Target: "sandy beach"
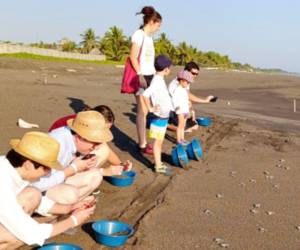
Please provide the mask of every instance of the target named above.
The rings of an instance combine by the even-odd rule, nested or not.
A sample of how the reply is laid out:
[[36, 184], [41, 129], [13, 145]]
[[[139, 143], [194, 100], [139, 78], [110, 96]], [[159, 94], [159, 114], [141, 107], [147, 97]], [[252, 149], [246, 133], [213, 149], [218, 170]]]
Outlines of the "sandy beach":
[[[135, 108], [133, 96], [120, 94], [120, 85], [123, 69], [112, 65], [102, 65], [24, 60], [0, 58], [1, 109], [0, 142], [0, 151], [3, 155], [9, 148], [9, 139], [22, 136], [27, 130], [17, 127], [16, 122], [18, 118], [39, 124], [41, 131], [47, 131], [52, 122], [61, 117], [79, 111], [85, 103], [94, 106], [102, 103], [110, 106], [116, 115], [116, 125], [113, 131], [115, 139], [111, 144], [122, 159], [132, 159], [137, 176], [136, 182], [128, 188], [116, 188], [104, 181], [100, 187], [101, 191], [96, 211], [90, 222], [78, 229], [75, 235], [61, 235], [50, 240], [57, 242], [67, 242], [80, 245], [84, 249], [108, 249], [94, 242], [91, 230], [91, 222], [100, 219], [118, 219], [132, 224], [137, 231], [122, 249], [300, 249], [300, 186], [298, 182], [300, 177], [300, 78], [295, 76], [213, 71], [202, 70], [197, 80], [192, 86], [193, 91], [201, 96], [212, 94], [219, 97], [219, 102], [195, 106], [198, 116], [211, 116], [214, 124], [207, 128], [201, 128], [193, 134], [188, 134], [187, 139], [197, 138], [201, 140], [204, 151], [204, 159], [199, 161], [191, 161], [187, 169], [174, 167], [175, 173], [171, 178], [155, 174], [151, 169], [151, 157], [145, 157], [136, 152]], [[163, 159], [171, 166], [170, 153], [174, 144], [175, 133], [168, 131], [164, 147]], [[294, 98], [299, 106], [297, 112], [293, 112], [293, 102]], [[174, 68], [168, 82], [173, 79], [179, 68]], [[21, 249], [32, 249], [27, 246]]]

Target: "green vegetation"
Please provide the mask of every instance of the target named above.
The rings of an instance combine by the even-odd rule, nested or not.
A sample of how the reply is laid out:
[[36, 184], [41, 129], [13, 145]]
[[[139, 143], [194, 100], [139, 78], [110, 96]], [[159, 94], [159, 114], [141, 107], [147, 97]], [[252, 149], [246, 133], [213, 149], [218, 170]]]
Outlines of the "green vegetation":
[[[90, 28], [80, 35], [83, 40], [78, 44], [64, 37], [58, 44], [54, 43], [46, 43], [42, 42], [29, 45], [35, 47], [51, 49], [58, 49], [62, 51], [84, 53], [84, 54], [93, 53], [103, 53], [109, 61], [101, 62], [96, 61], [92, 63], [123, 63], [125, 59], [129, 54], [130, 50], [130, 37], [125, 36], [123, 32], [120, 28], [113, 26], [106, 32], [102, 38], [96, 37], [94, 30]], [[224, 70], [236, 70], [252, 72], [283, 73], [288, 73], [280, 69], [266, 69], [256, 68], [248, 64], [243, 64], [231, 61], [228, 55], [222, 55], [216, 52], [211, 51], [205, 52], [184, 42], [180, 42], [178, 45], [174, 45], [164, 32], [154, 41], [156, 54], [163, 54], [171, 58], [174, 64], [183, 66], [190, 61], [194, 61], [202, 67], [207, 67], [216, 68]], [[21, 53], [12, 55], [13, 57], [37, 59], [48, 60], [73, 61], [80, 61], [87, 62], [83, 60], [54, 58], [50, 57], [33, 55]]]
[[103, 64], [123, 64], [123, 62], [120, 62], [108, 60], [98, 61], [100, 60], [85, 60], [77, 59], [63, 58], [47, 56], [38, 55], [27, 53], [12, 53], [10, 54], [0, 54], [0, 57], [9, 57], [23, 59], [29, 59], [42, 60], [60, 62], [71, 62], [84, 63]]

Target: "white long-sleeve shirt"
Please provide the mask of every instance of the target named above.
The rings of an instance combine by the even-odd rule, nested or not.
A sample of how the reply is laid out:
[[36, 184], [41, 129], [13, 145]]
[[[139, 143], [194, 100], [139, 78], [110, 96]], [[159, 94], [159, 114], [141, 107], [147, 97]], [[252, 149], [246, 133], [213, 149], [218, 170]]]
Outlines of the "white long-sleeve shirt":
[[[74, 141], [73, 135], [71, 133], [70, 128], [66, 126], [67, 127], [63, 127], [52, 130], [49, 134], [52, 137], [58, 141], [60, 145], [60, 149], [59, 153], [58, 158], [59, 163], [64, 167], [65, 167], [69, 166], [74, 158], [74, 156], [76, 152], [76, 147]], [[46, 176], [41, 178], [38, 182], [34, 182], [33, 185], [42, 191], [45, 191], [54, 186], [63, 183], [65, 179], [65, 176], [64, 171], [52, 169], [50, 174]]]
[[[52, 224], [47, 224], [39, 223], [33, 219], [30, 215], [26, 214], [22, 208], [19, 204], [17, 200], [17, 195], [26, 187], [30, 185], [29, 182], [23, 180], [18, 173], [14, 167], [8, 161], [5, 156], [0, 156], [0, 223], [11, 233], [17, 238], [28, 245], [36, 244], [41, 245], [49, 238], [52, 232], [53, 228]], [[39, 208], [45, 211], [49, 210], [49, 207], [43, 207], [43, 203], [42, 201]]]
[[153, 78], [149, 87], [143, 92], [143, 96], [150, 98], [151, 101], [153, 106], [158, 105], [159, 105], [160, 109], [159, 112], [154, 112], [154, 114], [162, 118], [168, 118], [170, 113], [173, 109], [172, 101], [167, 88], [164, 78], [161, 76], [156, 74]]

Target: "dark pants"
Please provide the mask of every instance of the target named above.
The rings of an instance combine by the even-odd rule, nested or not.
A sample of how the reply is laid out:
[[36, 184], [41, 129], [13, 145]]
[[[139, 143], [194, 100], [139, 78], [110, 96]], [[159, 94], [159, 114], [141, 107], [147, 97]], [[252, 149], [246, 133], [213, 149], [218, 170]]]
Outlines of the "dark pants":
[[146, 82], [147, 86], [148, 87], [149, 87], [152, 80], [154, 76], [155, 75], [144, 75], [144, 78]]

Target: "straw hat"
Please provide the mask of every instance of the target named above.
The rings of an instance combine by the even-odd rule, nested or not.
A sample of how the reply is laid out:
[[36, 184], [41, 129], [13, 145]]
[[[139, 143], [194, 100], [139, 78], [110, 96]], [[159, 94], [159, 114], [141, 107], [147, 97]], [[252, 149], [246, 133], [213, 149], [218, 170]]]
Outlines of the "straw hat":
[[82, 111], [84, 112], [79, 112], [74, 119], [71, 119], [67, 121], [68, 126], [75, 132], [82, 137], [87, 140], [91, 142], [101, 143], [110, 141], [114, 138], [110, 130], [106, 125], [104, 117], [99, 112], [95, 111]]
[[25, 133], [21, 140], [19, 139], [14, 139], [10, 140], [10, 144], [13, 150], [32, 161], [39, 163], [47, 167], [60, 170], [64, 168], [62, 166], [57, 160], [59, 149], [59, 143], [54, 139], [47, 134], [40, 132], [29, 132]]

